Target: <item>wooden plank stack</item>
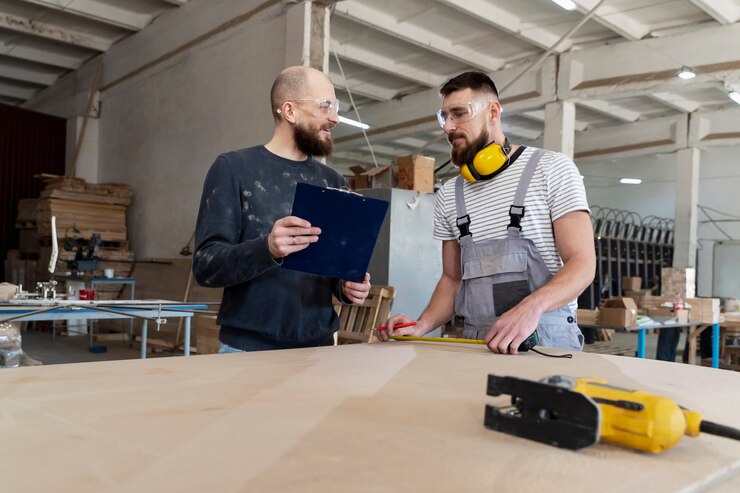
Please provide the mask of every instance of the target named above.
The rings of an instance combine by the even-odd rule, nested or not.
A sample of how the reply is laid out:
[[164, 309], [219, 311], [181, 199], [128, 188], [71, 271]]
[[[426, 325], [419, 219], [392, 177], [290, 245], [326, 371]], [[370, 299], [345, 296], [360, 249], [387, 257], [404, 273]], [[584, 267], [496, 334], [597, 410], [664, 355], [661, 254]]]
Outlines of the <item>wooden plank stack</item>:
[[[38, 199], [25, 199], [20, 201], [16, 227], [21, 229], [21, 257], [37, 259], [37, 279], [42, 280], [49, 278], [48, 265], [52, 250], [51, 239], [51, 217], [55, 215], [59, 254], [55, 273], [61, 275], [68, 273], [67, 261], [74, 259], [76, 252], [64, 249], [65, 237], [74, 241], [67, 241], [68, 246], [74, 245], [87, 253], [93, 234], [99, 234], [103, 245], [94, 253], [99, 260], [98, 270], [91, 273], [91, 277], [103, 277], [105, 269], [114, 269], [116, 277], [129, 277], [135, 252], [130, 251], [127, 239], [126, 211], [133, 197], [133, 190], [129, 185], [112, 183], [97, 184], [87, 183], [84, 179], [46, 175], [38, 175], [46, 184]], [[111, 286], [100, 290], [100, 299], [110, 299], [119, 297], [121, 286]]]

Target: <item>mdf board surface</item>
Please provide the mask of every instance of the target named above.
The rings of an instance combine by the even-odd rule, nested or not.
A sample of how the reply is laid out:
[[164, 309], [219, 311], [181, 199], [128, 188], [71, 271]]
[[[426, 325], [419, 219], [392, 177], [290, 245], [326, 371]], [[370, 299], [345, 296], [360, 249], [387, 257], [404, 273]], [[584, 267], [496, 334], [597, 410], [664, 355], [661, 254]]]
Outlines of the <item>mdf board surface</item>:
[[332, 491], [516, 492], [667, 491], [701, 491], [714, 479], [720, 491], [739, 491], [740, 443], [708, 435], [684, 439], [673, 449], [656, 456], [603, 444], [572, 452], [491, 431], [483, 426], [484, 405], [490, 403], [504, 404], [509, 399], [488, 397], [485, 392], [488, 373], [537, 379], [554, 374], [603, 377], [613, 384], [663, 394], [719, 423], [740, 427], [738, 408], [740, 376], [735, 372], [624, 357], [578, 354], [571, 360], [554, 360], [531, 353], [518, 356], [497, 355], [479, 347], [422, 343], [389, 343], [250, 353], [34, 367], [0, 371], [2, 402], [0, 466], [4, 491], [111, 491], [243, 492]]

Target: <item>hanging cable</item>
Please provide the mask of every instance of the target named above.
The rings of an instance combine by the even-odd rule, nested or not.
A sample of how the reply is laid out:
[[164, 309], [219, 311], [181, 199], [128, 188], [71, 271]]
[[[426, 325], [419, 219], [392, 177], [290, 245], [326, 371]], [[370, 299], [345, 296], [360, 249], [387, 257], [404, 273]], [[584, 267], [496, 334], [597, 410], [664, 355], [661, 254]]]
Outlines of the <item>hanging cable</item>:
[[[362, 123], [360, 115], [355, 103], [348, 83], [337, 53], [336, 43], [332, 40], [334, 58], [338, 66], [344, 85], [344, 87], [348, 94], [352, 108], [359, 123]], [[375, 167], [378, 169], [379, 165], [377, 161], [371, 144], [364, 128], [361, 128], [361, 130], [371, 155]]]

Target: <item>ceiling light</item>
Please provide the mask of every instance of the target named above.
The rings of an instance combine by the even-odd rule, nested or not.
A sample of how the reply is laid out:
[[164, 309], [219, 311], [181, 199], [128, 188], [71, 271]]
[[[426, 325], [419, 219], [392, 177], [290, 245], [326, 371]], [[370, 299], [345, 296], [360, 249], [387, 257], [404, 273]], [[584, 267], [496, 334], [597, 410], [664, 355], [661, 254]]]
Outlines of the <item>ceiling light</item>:
[[620, 181], [620, 183], [625, 184], [639, 184], [643, 181], [641, 179], [627, 178], [621, 178]]
[[369, 125], [365, 124], [349, 118], [343, 116], [339, 116], [339, 121], [346, 124], [360, 128], [365, 130], [370, 128]]
[[727, 93], [730, 98], [731, 99], [738, 104], [740, 104], [740, 93], [736, 92], [738, 91], [731, 90]]
[[576, 5], [573, 1], [569, 0], [551, 0], [555, 3], [564, 9], [569, 11], [573, 11], [576, 10], [577, 6]]
[[696, 76], [695, 72], [688, 67], [687, 66], [683, 66], [677, 75], [680, 78], [686, 80], [695, 78]]

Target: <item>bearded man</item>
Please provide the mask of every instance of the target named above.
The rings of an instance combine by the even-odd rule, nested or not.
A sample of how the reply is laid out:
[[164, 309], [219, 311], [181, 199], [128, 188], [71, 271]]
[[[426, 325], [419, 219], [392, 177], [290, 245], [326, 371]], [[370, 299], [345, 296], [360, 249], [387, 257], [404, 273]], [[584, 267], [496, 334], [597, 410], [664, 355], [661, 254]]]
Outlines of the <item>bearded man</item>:
[[429, 304], [412, 327], [393, 329], [395, 325], [414, 321], [404, 314], [393, 315], [386, 324], [389, 330], [377, 332], [381, 340], [393, 335], [422, 336], [449, 320], [455, 313], [465, 318], [463, 338], [484, 339], [492, 352], [515, 354], [522, 343], [537, 330], [539, 345], [576, 350], [582, 349], [584, 338], [576, 323], [576, 299], [591, 282], [595, 272], [595, 253], [588, 205], [581, 176], [573, 161], [563, 154], [509, 143], [504, 133], [501, 119], [502, 109], [495, 83], [483, 72], [466, 72], [447, 81], [439, 91], [443, 99], [437, 118], [451, 145], [451, 159], [461, 170], [461, 175], [446, 182], [438, 192], [434, 217], [434, 238], [442, 241], [443, 271]]
[[328, 278], [281, 268], [282, 259], [320, 240], [321, 231], [302, 218], [290, 216], [297, 182], [337, 188], [348, 186], [345, 177], [314, 159], [330, 155], [333, 147], [330, 130], [338, 123], [338, 103], [332, 83], [326, 75], [312, 68], [296, 66], [284, 69], [275, 80], [270, 93], [271, 106], [275, 124], [273, 136], [267, 144], [220, 154], [206, 176], [196, 227], [196, 249], [193, 260], [193, 273], [199, 284], [208, 287], [223, 287], [224, 291], [217, 321], [220, 327], [221, 353], [333, 345], [333, 334], [339, 327], [338, 318], [332, 306], [332, 293], [344, 303], [362, 304], [370, 291], [369, 275], [360, 283]]

